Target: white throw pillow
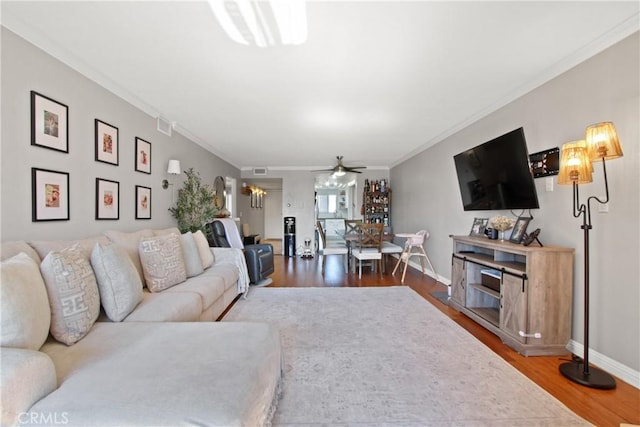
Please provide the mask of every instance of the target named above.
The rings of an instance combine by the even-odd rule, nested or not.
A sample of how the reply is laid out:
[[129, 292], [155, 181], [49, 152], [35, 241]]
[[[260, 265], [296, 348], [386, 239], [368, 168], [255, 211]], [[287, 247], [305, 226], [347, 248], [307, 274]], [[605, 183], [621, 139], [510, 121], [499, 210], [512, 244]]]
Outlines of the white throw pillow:
[[153, 292], [158, 292], [182, 282], [186, 280], [186, 273], [179, 235], [175, 234], [168, 235], [141, 239], [139, 246], [139, 255], [147, 287]]
[[209, 268], [215, 261], [213, 253], [209, 247], [209, 243], [206, 237], [202, 231], [199, 230], [192, 234], [198, 248], [199, 253], [204, 270], [205, 269]]
[[124, 249], [115, 244], [108, 244], [104, 245], [97, 243], [94, 248], [91, 257], [91, 263], [96, 276], [102, 305], [106, 314], [111, 321], [120, 322], [143, 300], [143, 287], [142, 282], [133, 263]]
[[198, 249], [192, 233], [188, 232], [180, 236], [185, 264], [186, 274], [187, 277], [193, 277], [203, 273], [204, 270]]
[[107, 231], [104, 233], [110, 241], [125, 249], [139, 274], [141, 281], [144, 280], [144, 276], [139, 255], [139, 243], [142, 238], [153, 237], [155, 233], [150, 229], [144, 229], [138, 231], [129, 233], [117, 231]]
[[40, 269], [46, 285], [51, 311], [51, 334], [59, 341], [70, 346], [82, 338], [89, 332], [98, 317], [100, 309], [99, 291], [94, 273], [83, 249], [77, 244], [69, 248], [50, 252], [41, 263]]
[[0, 346], [5, 347], [10, 347], [34, 350], [38, 350], [46, 340], [50, 329], [51, 314], [46, 288], [37, 263], [27, 253], [21, 253], [1, 262], [0, 295], [0, 311], [1, 325]]

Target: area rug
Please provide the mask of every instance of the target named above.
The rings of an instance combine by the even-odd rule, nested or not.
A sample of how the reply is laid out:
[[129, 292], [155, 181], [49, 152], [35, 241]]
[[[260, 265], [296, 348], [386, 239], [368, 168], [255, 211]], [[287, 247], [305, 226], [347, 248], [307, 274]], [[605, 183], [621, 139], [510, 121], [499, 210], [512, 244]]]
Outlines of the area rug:
[[273, 420], [275, 426], [561, 426], [589, 425], [556, 399], [526, 377], [408, 287], [372, 287], [362, 288], [251, 288], [247, 299], [240, 299], [222, 321], [265, 321], [279, 326], [285, 358], [283, 393]]

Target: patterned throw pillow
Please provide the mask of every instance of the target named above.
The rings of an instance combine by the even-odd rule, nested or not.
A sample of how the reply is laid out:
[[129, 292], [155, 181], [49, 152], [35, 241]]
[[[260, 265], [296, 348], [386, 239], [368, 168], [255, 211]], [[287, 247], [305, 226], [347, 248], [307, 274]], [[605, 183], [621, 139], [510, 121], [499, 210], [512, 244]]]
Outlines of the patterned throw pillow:
[[180, 237], [176, 234], [170, 234], [168, 235], [141, 239], [139, 245], [139, 254], [147, 286], [151, 292], [158, 292], [182, 282], [186, 280], [186, 273], [180, 240]]
[[41, 263], [40, 269], [46, 285], [51, 311], [51, 334], [59, 341], [68, 345], [74, 344], [87, 334], [95, 322], [99, 314], [100, 307], [99, 292], [94, 273], [84, 251], [79, 245], [75, 243], [72, 247], [57, 251], [50, 252]]

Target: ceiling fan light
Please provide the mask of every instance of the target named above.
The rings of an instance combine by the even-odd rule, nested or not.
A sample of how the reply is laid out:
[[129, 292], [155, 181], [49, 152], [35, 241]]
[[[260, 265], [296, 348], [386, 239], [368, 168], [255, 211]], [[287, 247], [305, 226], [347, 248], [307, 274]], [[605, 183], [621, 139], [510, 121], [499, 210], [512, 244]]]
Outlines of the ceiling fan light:
[[334, 175], [338, 177], [341, 177], [345, 175], [347, 173], [343, 170], [338, 170], [334, 172]]

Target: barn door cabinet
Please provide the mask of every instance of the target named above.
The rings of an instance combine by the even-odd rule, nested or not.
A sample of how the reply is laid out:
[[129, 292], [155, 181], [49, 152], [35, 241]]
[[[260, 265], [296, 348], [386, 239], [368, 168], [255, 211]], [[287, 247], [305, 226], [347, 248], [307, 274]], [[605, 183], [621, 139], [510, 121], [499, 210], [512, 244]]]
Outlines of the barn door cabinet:
[[479, 237], [453, 236], [453, 243], [450, 305], [500, 337], [502, 341], [523, 355], [559, 355], [568, 353], [566, 346], [570, 340], [571, 324], [574, 249], [565, 247], [527, 246]]

